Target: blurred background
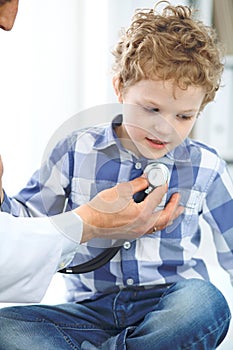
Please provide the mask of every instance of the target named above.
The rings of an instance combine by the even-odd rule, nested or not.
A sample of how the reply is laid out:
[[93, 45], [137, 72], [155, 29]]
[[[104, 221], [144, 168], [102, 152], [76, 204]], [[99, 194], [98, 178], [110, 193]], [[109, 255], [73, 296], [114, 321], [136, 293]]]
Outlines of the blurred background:
[[[40, 165], [44, 151], [55, 131], [71, 117], [93, 107], [117, 102], [113, 92], [111, 81], [112, 49], [118, 39], [121, 27], [128, 26], [135, 8], [154, 7], [156, 1], [148, 0], [67, 0], [20, 0], [19, 11], [14, 28], [11, 32], [0, 31], [0, 105], [1, 125], [0, 148], [4, 166], [4, 186], [9, 195], [13, 195], [24, 186], [31, 175]], [[198, 10], [196, 15], [207, 24], [216, 27], [219, 36], [226, 46], [225, 68], [222, 87], [217, 94], [216, 100], [209, 105], [199, 119], [193, 133], [194, 137], [215, 147], [228, 163], [231, 173], [233, 162], [233, 138], [231, 134], [233, 127], [233, 119], [231, 115], [233, 107], [233, 21], [233, 0], [213, 0], [179, 1], [171, 0], [171, 4], [185, 4], [192, 5]], [[218, 267], [215, 255], [211, 248], [212, 242], [211, 235], [206, 224], [202, 223], [205, 234], [199, 254], [208, 251], [208, 263], [212, 281], [223, 291], [232, 307], [233, 291], [226, 273]], [[63, 300], [63, 284], [60, 276], [55, 276], [51, 286], [43, 302], [56, 303]], [[228, 336], [219, 349], [226, 350], [232, 349], [233, 337], [232, 326]], [[103, 122], [94, 116], [93, 123]], [[85, 121], [80, 116], [80, 128]]]

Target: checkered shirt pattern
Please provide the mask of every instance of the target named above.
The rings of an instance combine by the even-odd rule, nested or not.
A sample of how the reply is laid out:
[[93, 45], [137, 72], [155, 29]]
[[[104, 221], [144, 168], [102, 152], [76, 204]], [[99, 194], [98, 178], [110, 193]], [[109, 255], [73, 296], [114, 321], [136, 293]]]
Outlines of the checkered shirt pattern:
[[[181, 203], [185, 208], [185, 212], [174, 221], [172, 225], [161, 231], [147, 234], [139, 239], [126, 243], [111, 261], [98, 270], [80, 275], [71, 275], [65, 276], [69, 301], [79, 301], [98, 294], [112, 291], [129, 286], [142, 286], [149, 287], [157, 284], [174, 282], [186, 278], [209, 278], [204, 260], [195, 256], [199, 247], [202, 234], [199, 221], [201, 216], [210, 225], [220, 265], [229, 273], [233, 281], [233, 185], [225, 163], [212, 148], [187, 138], [183, 143], [162, 158], [155, 161], [167, 164], [170, 173], [169, 186], [166, 202], [175, 191], [181, 193]], [[19, 194], [12, 198], [5, 196], [1, 209], [17, 216], [34, 216], [51, 215], [72, 209], [89, 201], [100, 191], [141, 175], [147, 164], [154, 162], [145, 158], [138, 158], [128, 150], [124, 149], [116, 135], [112, 124], [88, 128], [76, 131], [66, 138], [58, 143], [39, 171], [34, 174], [26, 186]], [[96, 239], [80, 246], [71, 265], [82, 263], [93, 258], [112, 243], [108, 240]]]

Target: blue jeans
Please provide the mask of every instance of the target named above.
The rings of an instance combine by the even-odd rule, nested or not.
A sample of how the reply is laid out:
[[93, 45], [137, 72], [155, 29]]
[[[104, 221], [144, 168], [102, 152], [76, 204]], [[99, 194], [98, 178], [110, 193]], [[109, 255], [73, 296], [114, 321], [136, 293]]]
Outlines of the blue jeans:
[[92, 350], [96, 349], [109, 350], [126, 350], [208, 349], [216, 349], [226, 335], [230, 320], [230, 312], [226, 300], [218, 289], [208, 282], [196, 279], [191, 279], [178, 282], [168, 287], [163, 286], [149, 289], [138, 288], [134, 289], [124, 289], [114, 293], [103, 295], [95, 300], [88, 300], [73, 304], [69, 303], [56, 306], [35, 305], [11, 307], [0, 309], [0, 350], [66, 350], [70, 349], [83, 350]]

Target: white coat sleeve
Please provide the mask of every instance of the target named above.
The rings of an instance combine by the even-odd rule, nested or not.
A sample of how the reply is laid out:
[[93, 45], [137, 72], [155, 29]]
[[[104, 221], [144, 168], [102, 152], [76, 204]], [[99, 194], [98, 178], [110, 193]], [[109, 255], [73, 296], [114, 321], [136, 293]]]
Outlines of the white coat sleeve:
[[81, 239], [83, 226], [81, 218], [73, 212], [68, 212], [51, 217], [29, 218], [14, 217], [6, 213], [0, 213], [0, 302], [24, 303], [41, 301], [48, 287], [55, 272], [62, 268], [70, 262], [77, 251]]

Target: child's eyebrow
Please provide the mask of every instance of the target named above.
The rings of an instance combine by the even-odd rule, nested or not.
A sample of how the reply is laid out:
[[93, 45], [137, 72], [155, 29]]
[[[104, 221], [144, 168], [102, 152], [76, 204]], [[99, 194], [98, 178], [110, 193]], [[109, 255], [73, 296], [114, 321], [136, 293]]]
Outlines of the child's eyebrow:
[[199, 111], [196, 109], [189, 109], [185, 110], [182, 110], [183, 113], [195, 112]]
[[147, 98], [143, 99], [143, 103], [147, 104], [154, 105], [157, 107], [159, 107], [159, 102], [158, 104], [155, 100], [145, 99]]
[[195, 108], [195, 109], [184, 110], [179, 113], [197, 113], [199, 110]]

